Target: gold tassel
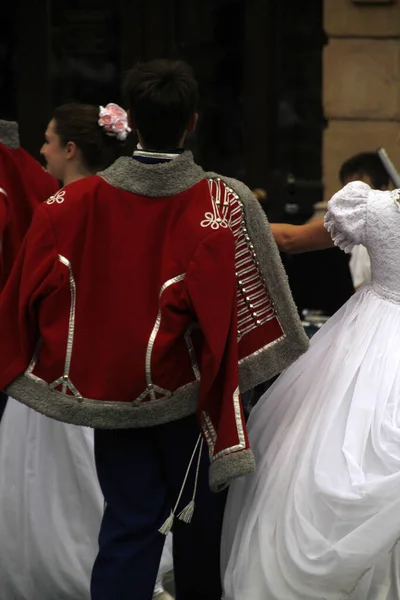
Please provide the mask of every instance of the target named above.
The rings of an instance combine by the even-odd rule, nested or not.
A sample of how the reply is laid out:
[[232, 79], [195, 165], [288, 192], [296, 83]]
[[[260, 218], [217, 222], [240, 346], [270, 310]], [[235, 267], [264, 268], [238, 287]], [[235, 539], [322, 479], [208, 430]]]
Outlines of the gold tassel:
[[195, 508], [195, 503], [193, 499], [178, 515], [178, 519], [188, 524], [191, 523], [193, 516]]
[[195, 499], [197, 488], [199, 473], [203, 444], [203, 439], [201, 435], [199, 435], [196, 445], [191, 457], [185, 476], [184, 481], [174, 508], [170, 515], [159, 530], [160, 533], [166, 536], [172, 529], [175, 517], [175, 514], [180, 502], [188, 477], [192, 464], [197, 452], [198, 452], [198, 456], [196, 473], [193, 496], [191, 502], [178, 514], [178, 519], [188, 524], [190, 523], [193, 517], [195, 506]]
[[166, 536], [171, 532], [173, 526], [175, 515], [171, 512], [170, 516], [169, 516], [159, 530], [160, 533]]
[[198, 482], [200, 466], [203, 446], [204, 441], [201, 436], [201, 441], [198, 455], [196, 472], [195, 479], [193, 495], [192, 499], [188, 505], [178, 514], [178, 519], [188, 524], [191, 523], [194, 514], [195, 506], [195, 499], [197, 491]]

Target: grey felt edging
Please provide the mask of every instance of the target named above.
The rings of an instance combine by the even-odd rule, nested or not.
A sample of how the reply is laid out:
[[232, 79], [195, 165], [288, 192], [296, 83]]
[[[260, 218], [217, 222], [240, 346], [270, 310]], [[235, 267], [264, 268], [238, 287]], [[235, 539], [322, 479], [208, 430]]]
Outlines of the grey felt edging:
[[0, 119], [0, 143], [2, 143], [9, 148], [14, 149], [19, 148], [20, 144], [19, 137], [19, 131], [17, 122], [13, 121], [6, 121]]
[[255, 468], [255, 461], [253, 453], [250, 449], [247, 449], [222, 456], [214, 462], [212, 462], [209, 471], [209, 483], [210, 487], [213, 492], [219, 492], [226, 488], [234, 479], [254, 472]]
[[73, 396], [52, 389], [44, 382], [33, 379], [25, 374], [16, 378], [5, 390], [7, 394], [38, 412], [56, 420], [82, 426], [103, 429], [119, 429], [152, 427], [181, 419], [195, 413], [197, 408], [198, 382], [190, 383], [177, 390], [170, 397], [136, 405], [130, 402], [114, 402], [88, 399], [84, 398], [80, 400]]

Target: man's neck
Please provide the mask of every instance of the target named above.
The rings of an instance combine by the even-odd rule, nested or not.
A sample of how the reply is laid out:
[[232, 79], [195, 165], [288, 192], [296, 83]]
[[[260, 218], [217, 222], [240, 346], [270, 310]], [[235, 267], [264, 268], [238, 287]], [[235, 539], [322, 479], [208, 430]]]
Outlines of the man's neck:
[[138, 142], [136, 150], [143, 152], [147, 152], [153, 154], [180, 154], [184, 152], [184, 147], [179, 147], [160, 149], [151, 148], [147, 146], [146, 147], [139, 143]]
[[172, 151], [168, 151], [150, 150], [137, 147], [133, 154], [133, 159], [141, 162], [147, 164], [158, 164], [172, 161], [183, 154], [184, 150], [176, 149]]

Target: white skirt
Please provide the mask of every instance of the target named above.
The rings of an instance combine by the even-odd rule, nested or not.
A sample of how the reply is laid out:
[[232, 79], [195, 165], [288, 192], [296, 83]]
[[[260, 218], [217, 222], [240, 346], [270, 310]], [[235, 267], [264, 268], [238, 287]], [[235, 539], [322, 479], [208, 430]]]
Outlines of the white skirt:
[[[97, 478], [94, 460], [94, 441], [93, 430], [62, 423], [50, 419], [9, 398], [0, 426], [0, 600], [90, 600], [90, 575], [98, 549], [97, 540], [104, 508], [104, 501]], [[163, 573], [172, 569], [171, 538], [168, 538], [157, 585], [160, 590], [160, 578]]]
[[222, 563], [224, 574], [224, 597], [228, 600], [315, 600], [400, 600], [400, 558], [397, 545], [400, 535], [400, 306], [380, 298], [369, 286], [359, 291], [312, 339], [310, 350], [284, 373], [261, 399], [251, 414], [248, 426], [250, 439], [257, 462], [256, 473], [233, 483], [230, 490], [225, 518], [222, 548]]

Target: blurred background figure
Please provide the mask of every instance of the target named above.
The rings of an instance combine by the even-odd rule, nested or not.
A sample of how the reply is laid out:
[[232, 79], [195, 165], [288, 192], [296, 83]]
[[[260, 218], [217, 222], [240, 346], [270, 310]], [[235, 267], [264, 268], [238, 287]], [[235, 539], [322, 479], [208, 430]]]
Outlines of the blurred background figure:
[[[331, 242], [327, 240], [327, 249], [298, 254], [283, 253], [282, 257], [288, 277], [293, 296], [299, 312], [300, 316], [304, 317], [304, 311], [316, 310], [327, 316], [334, 314], [350, 297], [354, 291], [349, 265], [349, 257], [338, 248], [331, 247]], [[297, 184], [296, 180], [293, 176], [289, 176], [281, 193], [281, 220], [293, 225], [305, 225], [314, 215], [314, 207], [313, 198], [308, 197], [301, 185]], [[311, 230], [305, 228], [305, 242]], [[276, 207], [272, 219], [276, 220], [278, 216]]]
[[267, 201], [267, 194], [265, 190], [261, 188], [257, 188], [253, 190], [253, 193], [256, 198], [260, 203], [266, 207]]
[[[295, 227], [293, 221], [298, 225], [302, 215], [310, 215], [310, 205], [308, 197], [303, 204], [302, 194], [297, 192], [295, 178], [289, 177], [287, 183], [287, 189], [283, 191], [281, 205], [287, 224], [277, 224], [272, 226], [275, 238], [281, 251], [293, 294], [300, 313], [307, 322], [307, 328], [314, 313], [317, 322], [322, 323], [342, 306], [357, 288], [370, 280], [370, 266], [368, 254], [364, 247], [357, 246], [349, 257], [338, 248], [334, 248], [329, 235], [323, 227], [323, 218]], [[345, 161], [339, 170], [339, 180], [342, 185], [358, 180], [363, 181], [375, 189], [386, 190], [389, 185], [389, 176], [377, 153], [365, 152], [356, 155]], [[290, 219], [290, 211], [295, 213], [295, 219]], [[315, 325], [310, 326], [309, 332], [315, 330]], [[289, 194], [290, 202], [284, 194]]]

